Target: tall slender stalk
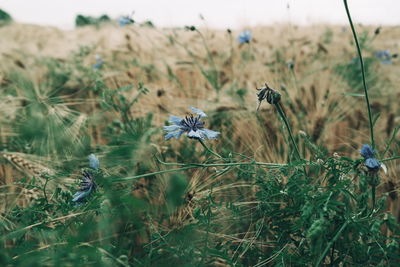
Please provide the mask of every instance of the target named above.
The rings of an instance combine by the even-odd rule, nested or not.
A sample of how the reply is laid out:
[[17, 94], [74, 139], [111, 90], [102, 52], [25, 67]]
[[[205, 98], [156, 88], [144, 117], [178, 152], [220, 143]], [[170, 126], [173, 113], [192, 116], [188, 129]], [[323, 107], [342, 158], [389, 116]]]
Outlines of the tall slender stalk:
[[321, 266], [320, 265], [326, 256], [329, 250], [337, 240], [340, 236], [340, 235], [343, 231], [348, 226], [349, 222], [350, 221], [346, 221], [341, 227], [335, 235], [329, 243], [328, 241], [328, 243], [320, 257], [319, 256], [317, 263], [316, 261], [315, 267]]
[[285, 114], [284, 113], [282, 108], [279, 102], [275, 104], [275, 106], [279, 114], [283, 120], [288, 131], [289, 136], [294, 147], [294, 149], [298, 158], [298, 159], [302, 159], [300, 155], [300, 153], [296, 143], [293, 136], [290, 126]]
[[368, 94], [368, 90], [366, 85], [365, 76], [365, 72], [363, 60], [361, 52], [361, 49], [358, 41], [357, 34], [354, 27], [349, 10], [347, 2], [347, 0], [343, 0], [346, 11], [350, 26], [351, 27], [356, 46], [361, 66], [362, 79], [364, 90], [365, 98], [367, 106], [369, 122], [370, 133], [371, 143], [372, 148], [375, 148], [374, 136], [373, 125], [371, 109]]
[[[368, 94], [368, 90], [366, 85], [365, 76], [365, 72], [363, 60], [361, 52], [361, 48], [358, 41], [357, 34], [354, 27], [351, 17], [347, 2], [347, 0], [343, 0], [350, 26], [352, 30], [353, 35], [357, 49], [358, 54], [361, 66], [362, 79], [364, 90], [365, 98], [367, 106], [369, 122], [371, 145], [373, 149], [375, 148], [374, 133], [373, 128], [374, 124], [372, 120], [372, 116], [370, 104]], [[373, 213], [375, 206], [375, 195], [376, 185], [374, 184], [371, 189], [372, 190], [371, 195], [372, 193], [372, 209], [371, 214]]]

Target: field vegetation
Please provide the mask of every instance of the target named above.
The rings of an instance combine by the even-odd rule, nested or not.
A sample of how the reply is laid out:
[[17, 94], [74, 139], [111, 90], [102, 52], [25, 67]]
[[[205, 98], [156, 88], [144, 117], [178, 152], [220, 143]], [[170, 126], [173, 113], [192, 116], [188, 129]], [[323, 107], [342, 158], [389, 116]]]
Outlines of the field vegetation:
[[396, 56], [399, 50], [400, 28], [359, 25], [355, 22], [356, 40], [350, 26], [315, 25], [306, 27], [284, 24], [237, 30], [215, 30], [203, 25], [161, 29], [149, 21], [141, 23], [127, 18], [116, 23], [108, 19], [81, 16], [75, 30], [65, 31], [50, 27], [20, 24], [10, 20], [0, 26], [0, 261], [2, 266], [363, 266], [400, 266], [399, 241], [400, 228], [399, 173], [400, 65]]

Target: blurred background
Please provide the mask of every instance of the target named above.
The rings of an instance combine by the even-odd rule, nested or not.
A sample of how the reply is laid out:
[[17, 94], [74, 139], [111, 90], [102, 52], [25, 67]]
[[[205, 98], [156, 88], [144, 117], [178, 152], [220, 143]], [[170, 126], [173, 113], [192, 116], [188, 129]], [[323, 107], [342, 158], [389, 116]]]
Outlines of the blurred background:
[[[208, 27], [219, 28], [226, 28], [251, 27], [280, 22], [289, 22], [304, 25], [319, 23], [346, 24], [347, 20], [343, 11], [343, 2], [339, 0], [268, 0], [264, 1], [250, 0], [217, 0], [189, 1], [185, 0], [155, 1], [139, 0], [135, 1], [123, 0], [106, 1], [90, 0], [81, 1], [75, 0], [65, 1], [43, 0], [30, 1], [18, 0], [2, 0], [0, 8], [10, 13], [17, 22], [57, 26], [66, 29], [72, 29], [74, 25], [74, 19], [77, 13], [90, 16], [98, 16], [106, 14], [113, 18], [135, 12], [134, 18], [139, 21], [150, 20], [157, 26], [163, 27], [202, 24], [199, 13], [205, 18]], [[400, 1], [394, 0], [353, 0], [348, 2], [356, 22], [366, 24], [395, 25], [400, 23], [400, 17], [398, 13], [400, 6]]]

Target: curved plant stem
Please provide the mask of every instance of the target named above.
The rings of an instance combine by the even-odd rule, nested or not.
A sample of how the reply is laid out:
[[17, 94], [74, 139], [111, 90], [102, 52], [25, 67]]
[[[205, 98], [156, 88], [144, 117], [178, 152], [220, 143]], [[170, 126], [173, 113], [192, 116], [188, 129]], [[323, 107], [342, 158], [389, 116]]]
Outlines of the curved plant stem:
[[45, 178], [45, 180], [46, 178], [45, 183], [43, 187], [43, 191], [45, 200], [48, 205], [48, 198], [46, 190], [47, 185], [49, 181], [49, 178], [46, 174]]
[[294, 147], [296, 154], [298, 158], [298, 159], [302, 159], [299, 152], [297, 145], [293, 137], [293, 136], [289, 123], [287, 119], [279, 102], [276, 104], [275, 105], [277, 109], [279, 114], [283, 120], [288, 131], [289, 136]]
[[230, 167], [239, 166], [254, 165], [267, 167], [272, 168], [279, 168], [288, 166], [287, 164], [275, 163], [268, 163], [252, 161], [246, 162], [241, 162], [221, 163], [210, 163], [212, 164], [206, 163], [187, 163], [189, 164], [173, 162], [169, 163], [170, 162], [164, 162], [157, 158], [156, 158], [159, 163], [164, 165], [181, 166], [205, 167]]
[[166, 170], [156, 172], [148, 173], [143, 174], [130, 177], [121, 178], [113, 179], [112, 182], [120, 182], [133, 180], [141, 178], [155, 175], [160, 174], [166, 173], [173, 172], [181, 171], [193, 168], [196, 168], [196, 166], [188, 166], [186, 167], [178, 168]]
[[221, 159], [222, 159], [222, 156], [221, 156], [215, 152], [210, 149], [204, 142], [202, 139], [197, 139], [205, 149], [206, 151], [215, 156]]
[[164, 163], [160, 161], [159, 162], [166, 165], [175, 165], [182, 166], [181, 168], [177, 168], [166, 170], [143, 174], [130, 177], [121, 178], [113, 179], [112, 182], [119, 182], [135, 180], [141, 178], [155, 175], [173, 172], [176, 172], [195, 168], [214, 167], [231, 167], [238, 166], [253, 165], [262, 166], [266, 168], [271, 168], [271, 169], [284, 167], [288, 165], [286, 164], [276, 164], [272, 163], [254, 162], [256, 161], [248, 162], [228, 163], [212, 164], [190, 163], [191, 164], [177, 163]]
[[347, 0], [343, 0], [350, 26], [352, 30], [353, 35], [357, 49], [358, 55], [360, 62], [361, 67], [362, 79], [364, 90], [365, 98], [367, 106], [369, 122], [370, 133], [371, 143], [372, 148], [375, 148], [373, 125], [371, 109], [368, 94], [368, 90], [366, 85], [365, 76], [365, 72], [363, 60], [360, 47], [355, 29], [352, 21], [347, 2]]

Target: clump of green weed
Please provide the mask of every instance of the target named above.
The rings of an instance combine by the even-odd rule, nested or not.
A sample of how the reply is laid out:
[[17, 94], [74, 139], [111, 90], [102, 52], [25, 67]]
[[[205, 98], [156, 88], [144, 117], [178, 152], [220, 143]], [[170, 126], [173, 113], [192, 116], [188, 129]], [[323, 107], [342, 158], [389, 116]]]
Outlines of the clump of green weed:
[[2, 26], [7, 24], [11, 22], [12, 21], [12, 17], [5, 11], [1, 9], [0, 10], [0, 26]]
[[78, 14], [75, 19], [75, 23], [76, 27], [81, 27], [91, 25], [98, 27], [99, 26], [103, 23], [107, 23], [112, 21], [111, 20], [109, 16], [105, 14], [98, 17], [88, 16]]

